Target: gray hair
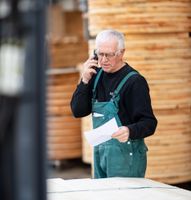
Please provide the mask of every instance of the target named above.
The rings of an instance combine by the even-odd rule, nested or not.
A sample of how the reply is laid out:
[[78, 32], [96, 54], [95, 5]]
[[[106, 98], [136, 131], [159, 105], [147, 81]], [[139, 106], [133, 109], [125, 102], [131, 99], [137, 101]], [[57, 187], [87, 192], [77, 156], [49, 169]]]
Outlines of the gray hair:
[[125, 41], [124, 34], [115, 30], [109, 29], [108, 30], [104, 30], [99, 33], [98, 34], [96, 38], [96, 48], [97, 48], [99, 43], [107, 41], [110, 41], [110, 39], [115, 38], [116, 38], [116, 39], [118, 43], [118, 50], [123, 49], [125, 49]]

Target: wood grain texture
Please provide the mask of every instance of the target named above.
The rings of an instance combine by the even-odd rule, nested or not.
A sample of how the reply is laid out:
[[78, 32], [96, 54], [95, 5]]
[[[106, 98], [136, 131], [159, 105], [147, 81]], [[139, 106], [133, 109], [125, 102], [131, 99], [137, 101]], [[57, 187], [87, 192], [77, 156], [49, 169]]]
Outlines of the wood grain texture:
[[72, 114], [70, 106], [70, 102], [72, 94], [78, 82], [79, 78], [79, 73], [75, 71], [75, 73], [52, 75], [49, 78], [47, 92], [47, 126], [48, 134], [47, 132], [48, 152], [48, 156], [50, 160], [60, 160], [72, 158], [76, 158], [81, 157], [82, 153], [82, 149], [81, 126], [81, 119], [75, 119]]
[[[191, 39], [189, 35], [191, 31], [191, 0], [134, 0], [104, 1], [98, 0], [94, 1], [88, 0], [89, 8], [88, 16], [89, 22], [89, 31], [91, 36], [95, 37], [97, 33], [103, 29], [111, 28], [116, 29], [124, 33], [126, 41], [126, 48], [125, 59], [129, 64], [140, 72], [146, 79], [149, 85], [151, 98], [154, 112], [158, 120], [158, 126], [154, 135], [145, 139], [149, 148], [148, 155], [148, 165], [146, 177], [168, 183], [177, 183], [191, 180]], [[82, 152], [86, 154], [85, 161], [88, 162], [88, 155], [90, 163], [92, 158], [91, 149], [87, 148]], [[95, 43], [95, 39], [89, 39], [89, 53], [94, 47]], [[90, 119], [86, 118], [82, 125], [87, 127], [88, 122]]]

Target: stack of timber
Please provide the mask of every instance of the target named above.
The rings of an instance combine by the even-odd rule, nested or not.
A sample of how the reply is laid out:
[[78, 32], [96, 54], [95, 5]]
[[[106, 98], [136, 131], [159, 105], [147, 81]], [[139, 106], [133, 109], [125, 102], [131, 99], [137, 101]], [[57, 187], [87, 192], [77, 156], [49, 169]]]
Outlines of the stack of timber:
[[[83, 161], [86, 163], [92, 163], [93, 161], [92, 153], [93, 149], [91, 145], [86, 141], [88, 140], [82, 139], [82, 153]], [[81, 124], [82, 128], [81, 126], [82, 130], [82, 138], [86, 137], [84, 135], [85, 131], [88, 131], [92, 129], [92, 124], [91, 115], [90, 115], [86, 117], [83, 117], [81, 121], [82, 126]]]
[[83, 31], [82, 14], [80, 11], [63, 11], [63, 9], [58, 5], [52, 5], [49, 9], [49, 31], [48, 38], [49, 44], [50, 62], [50, 66], [55, 68], [72, 67], [73, 67], [87, 59], [88, 44], [85, 40], [83, 35]]
[[62, 39], [56, 40], [53, 39], [49, 42], [50, 46], [50, 56], [51, 60], [50, 61], [50, 65], [55, 68], [71, 67], [76, 66], [76, 64], [83, 62], [87, 59], [88, 45], [86, 41], [82, 38], [81, 37], [69, 36], [70, 37], [65, 37]]
[[191, 15], [190, 0], [134, 0], [121, 0], [117, 1], [113, 0], [108, 0], [104, 1], [99, 0], [95, 1], [88, 1], [89, 5], [89, 26], [90, 34], [95, 36], [98, 32], [106, 28], [111, 28], [116, 29], [126, 34], [132, 34], [159, 33], [187, 32], [191, 29], [190, 19]]
[[79, 79], [79, 73], [76, 67], [79, 63], [87, 59], [88, 53], [88, 44], [83, 37], [82, 19], [80, 11], [66, 11], [58, 5], [50, 5], [49, 12], [49, 29], [48, 40], [50, 60], [50, 66], [48, 73], [47, 106], [47, 119], [48, 141], [48, 158], [51, 160], [59, 160], [75, 158], [80, 158], [82, 155], [81, 124], [80, 119], [75, 119], [71, 113], [70, 102], [72, 94], [75, 89]]
[[72, 94], [76, 87], [79, 77], [78, 71], [73, 73], [69, 73], [58, 75], [52, 75], [49, 79], [48, 90], [47, 101], [48, 124], [47, 122], [48, 129], [48, 155], [51, 160], [59, 160], [71, 158], [76, 158], [81, 157], [82, 153], [81, 148], [82, 150], [81, 131], [81, 123], [80, 119], [74, 119], [71, 112], [70, 106], [70, 102]]
[[[191, 28], [191, 0], [176, 0], [172, 1], [168, 0], [134, 0], [104, 1], [98, 0], [96, 1], [88, 1], [89, 5], [89, 30], [90, 36], [94, 39], [89, 40], [89, 47], [90, 51], [94, 48], [95, 38], [96, 34], [101, 30], [110, 28], [115, 29], [124, 33], [126, 40], [126, 51], [125, 58], [129, 64], [140, 72], [148, 81], [154, 112], [158, 120], [158, 126], [154, 135], [145, 139], [149, 148], [148, 157], [148, 165], [146, 177], [167, 183], [179, 183], [191, 180], [191, 86], [191, 40], [190, 36]], [[91, 149], [86, 149], [89, 156]], [[93, 159], [90, 155], [89, 162]]]

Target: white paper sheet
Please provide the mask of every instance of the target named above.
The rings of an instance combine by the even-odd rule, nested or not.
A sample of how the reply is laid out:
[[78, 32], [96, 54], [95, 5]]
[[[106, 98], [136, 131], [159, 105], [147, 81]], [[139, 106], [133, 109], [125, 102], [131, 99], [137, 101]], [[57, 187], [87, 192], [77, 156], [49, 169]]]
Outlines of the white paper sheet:
[[115, 118], [113, 118], [101, 126], [97, 128], [90, 131], [88, 131], [84, 132], [85, 137], [90, 145], [95, 146], [102, 143], [107, 141], [111, 139], [111, 135], [118, 130], [118, 126], [116, 121]]

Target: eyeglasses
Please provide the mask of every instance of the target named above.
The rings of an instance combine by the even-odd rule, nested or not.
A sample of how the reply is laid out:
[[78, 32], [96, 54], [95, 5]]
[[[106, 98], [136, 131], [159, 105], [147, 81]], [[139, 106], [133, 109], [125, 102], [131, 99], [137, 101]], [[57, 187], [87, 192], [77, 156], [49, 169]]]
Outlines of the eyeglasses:
[[117, 52], [106, 53], [100, 52], [96, 50], [96, 53], [98, 57], [102, 59], [104, 56], [108, 59], [111, 59], [117, 55], [120, 51], [120, 50], [115, 51]]

